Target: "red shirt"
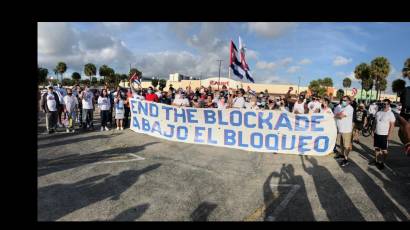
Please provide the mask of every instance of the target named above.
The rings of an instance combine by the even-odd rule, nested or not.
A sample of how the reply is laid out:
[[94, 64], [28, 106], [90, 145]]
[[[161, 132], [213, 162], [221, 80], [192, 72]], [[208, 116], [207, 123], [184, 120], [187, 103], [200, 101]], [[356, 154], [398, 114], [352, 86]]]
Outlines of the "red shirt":
[[154, 93], [150, 93], [152, 94], [147, 94], [145, 98], [146, 101], [151, 101], [158, 102], [158, 96]]

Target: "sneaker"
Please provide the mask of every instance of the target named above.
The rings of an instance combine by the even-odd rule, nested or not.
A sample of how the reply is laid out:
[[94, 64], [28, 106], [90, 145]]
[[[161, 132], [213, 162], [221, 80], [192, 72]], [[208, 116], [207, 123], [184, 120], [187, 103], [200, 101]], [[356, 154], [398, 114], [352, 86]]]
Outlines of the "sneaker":
[[63, 127], [63, 125], [58, 123], [57, 125], [59, 128]]
[[116, 130], [120, 130], [119, 126], [118, 128], [117, 126]]
[[375, 159], [371, 159], [368, 164], [369, 165], [376, 165], [376, 163], [377, 163]]
[[86, 127], [87, 128], [88, 128], [89, 130], [90, 126], [88, 123]]
[[120, 130], [123, 130], [123, 127], [120, 127]]
[[343, 160], [340, 165], [343, 167], [347, 166], [349, 163], [349, 161], [347, 160]]
[[66, 132], [67, 133], [71, 132], [70, 131], [67, 127]]
[[109, 131], [108, 127], [105, 127], [105, 131]]
[[48, 134], [52, 134], [53, 133], [52, 130], [48, 130]]
[[74, 129], [70, 132], [75, 133], [75, 129]]
[[101, 132], [104, 131], [104, 127], [101, 127], [101, 131], [100, 129]]
[[377, 161], [376, 166], [379, 170], [383, 170], [384, 168], [384, 163], [382, 162], [378, 162]]

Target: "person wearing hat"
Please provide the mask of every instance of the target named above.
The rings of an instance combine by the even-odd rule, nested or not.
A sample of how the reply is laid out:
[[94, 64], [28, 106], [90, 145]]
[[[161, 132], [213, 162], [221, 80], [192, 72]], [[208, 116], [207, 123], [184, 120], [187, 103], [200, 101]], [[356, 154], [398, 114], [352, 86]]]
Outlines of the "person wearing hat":
[[359, 143], [359, 137], [360, 133], [363, 128], [367, 123], [367, 112], [363, 103], [360, 103], [357, 110], [355, 111], [354, 116], [353, 138], [353, 141], [357, 143]]
[[50, 85], [48, 88], [48, 92], [44, 93], [41, 98], [41, 102], [40, 102], [43, 112], [46, 113], [46, 127], [49, 134], [56, 131], [57, 123], [58, 116], [57, 114], [60, 103], [59, 98], [57, 94], [54, 90], [53, 86]]

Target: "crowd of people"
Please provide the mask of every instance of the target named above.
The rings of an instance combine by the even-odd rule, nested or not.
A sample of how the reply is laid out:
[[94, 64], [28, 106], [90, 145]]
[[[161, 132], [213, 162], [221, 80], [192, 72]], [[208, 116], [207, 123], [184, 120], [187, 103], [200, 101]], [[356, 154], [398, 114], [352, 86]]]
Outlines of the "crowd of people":
[[363, 103], [359, 104], [348, 96], [342, 97], [338, 104], [334, 105], [328, 97], [313, 96], [307, 97], [303, 94], [299, 94], [296, 100], [291, 97], [292, 88], [283, 96], [272, 96], [266, 91], [258, 93], [249, 88], [245, 90], [241, 88], [234, 90], [222, 85], [221, 90], [215, 90], [210, 87], [202, 87], [194, 89], [190, 87], [174, 89], [171, 84], [168, 90], [159, 90], [154, 87], [144, 89], [140, 87], [132, 87], [128, 90], [119, 87], [112, 91], [107, 85], [99, 92], [93, 92], [86, 84], [83, 88], [78, 85], [65, 89], [60, 85], [48, 87], [48, 91], [41, 96], [41, 108], [46, 114], [46, 126], [49, 133], [54, 133], [57, 127], [65, 127], [67, 132], [75, 132], [75, 122], [83, 130], [94, 130], [94, 112], [97, 108], [100, 113], [101, 131], [107, 131], [111, 128], [122, 130], [129, 125], [130, 107], [129, 99], [133, 98], [167, 104], [179, 107], [210, 108], [224, 109], [235, 108], [242, 108], [256, 110], [274, 110], [285, 111], [296, 114], [325, 113], [334, 117], [338, 132], [337, 139], [337, 146], [334, 150], [336, 159], [342, 159], [341, 166], [349, 165], [349, 153], [352, 149], [352, 142], [359, 142], [360, 132], [369, 122], [373, 120], [375, 160], [368, 163], [376, 166], [380, 169], [384, 168], [384, 162], [387, 156], [388, 142], [391, 138], [396, 118], [390, 108], [391, 101], [387, 99], [383, 100], [381, 109], [376, 103], [372, 103], [367, 110]]

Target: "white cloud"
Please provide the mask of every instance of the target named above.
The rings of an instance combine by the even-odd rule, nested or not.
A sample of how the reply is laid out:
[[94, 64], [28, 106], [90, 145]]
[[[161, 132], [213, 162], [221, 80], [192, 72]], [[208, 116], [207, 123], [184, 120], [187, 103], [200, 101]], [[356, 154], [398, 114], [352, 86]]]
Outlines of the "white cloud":
[[294, 73], [300, 70], [301, 67], [299, 66], [292, 66], [286, 71], [289, 73]]
[[291, 57], [286, 57], [288, 58], [285, 58], [279, 61], [280, 65], [282, 65], [286, 66], [290, 64], [293, 60]]
[[272, 70], [277, 67], [277, 64], [273, 62], [259, 61], [256, 64], [256, 68], [264, 70], [269, 69], [267, 70]]
[[62, 61], [66, 63], [68, 67], [68, 71], [76, 71], [82, 73], [84, 65], [89, 62], [96, 64], [97, 68], [102, 64], [106, 64], [112, 67], [119, 72], [127, 72], [128, 70], [130, 61], [134, 59], [132, 52], [126, 47], [124, 42], [103, 32], [98, 30], [86, 31], [79, 31], [74, 29], [70, 23], [38, 23], [38, 63], [51, 71], [55, 67], [58, 62]]
[[251, 32], [255, 33], [263, 37], [270, 38], [278, 37], [278, 36], [295, 27], [297, 23], [291, 22], [250, 22], [246, 25], [248, 25], [248, 31]]
[[312, 62], [310, 59], [306, 58], [304, 59], [302, 59], [299, 63], [299, 64], [304, 65], [311, 64]]
[[350, 58], [346, 58], [342, 56], [337, 56], [333, 61], [333, 65], [335, 66], [339, 66], [348, 64], [348, 63], [352, 62], [352, 59]]

